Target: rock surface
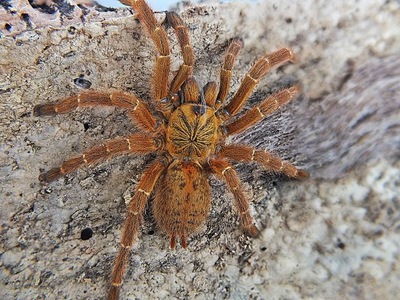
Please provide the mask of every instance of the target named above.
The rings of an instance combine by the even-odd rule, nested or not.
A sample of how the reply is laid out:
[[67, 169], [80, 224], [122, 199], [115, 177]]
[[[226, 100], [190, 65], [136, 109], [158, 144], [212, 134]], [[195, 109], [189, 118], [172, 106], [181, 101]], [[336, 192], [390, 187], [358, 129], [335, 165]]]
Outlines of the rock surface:
[[[255, 127], [232, 140], [268, 149], [310, 171], [312, 177], [306, 182], [295, 182], [246, 164], [237, 165], [258, 224], [263, 229], [260, 238], [250, 239], [241, 233], [235, 213], [230, 204], [232, 197], [221, 182], [212, 178], [213, 206], [207, 223], [190, 241], [189, 250], [168, 250], [168, 240], [156, 229], [149, 208], [141, 235], [133, 252], [122, 292], [122, 299], [335, 299], [392, 299], [399, 293], [400, 215], [400, 150], [400, 5], [398, 1], [352, 1], [341, 4], [310, 1], [267, 1], [255, 4], [239, 3], [181, 6], [181, 16], [189, 26], [196, 57], [196, 78], [204, 85], [210, 78], [217, 80], [221, 60], [229, 39], [239, 35], [246, 43], [236, 62], [231, 91], [235, 91], [243, 76], [257, 57], [284, 46], [292, 47], [298, 62], [270, 71], [246, 106], [251, 107], [270, 93], [297, 81], [303, 85], [303, 93], [299, 98]], [[125, 213], [125, 203], [129, 201], [142, 172], [151, 157], [122, 157], [92, 168], [86, 168], [46, 186], [41, 186], [37, 179], [39, 173], [60, 164], [63, 160], [107, 139], [136, 130], [123, 111], [112, 109], [81, 110], [70, 114], [51, 118], [34, 118], [31, 110], [35, 104], [51, 102], [87, 88], [98, 90], [118, 89], [131, 92], [148, 101], [155, 50], [129, 9], [107, 10], [94, 7], [74, 6], [60, 0], [32, 8], [27, 2], [3, 2], [0, 11], [0, 136], [1, 254], [0, 299], [104, 299]], [[174, 70], [180, 62], [175, 39], [171, 32], [170, 37], [175, 57]], [[93, 237], [82, 241], [81, 232], [86, 228], [93, 230]], [[163, 19], [164, 13], [158, 13], [156, 18]]]

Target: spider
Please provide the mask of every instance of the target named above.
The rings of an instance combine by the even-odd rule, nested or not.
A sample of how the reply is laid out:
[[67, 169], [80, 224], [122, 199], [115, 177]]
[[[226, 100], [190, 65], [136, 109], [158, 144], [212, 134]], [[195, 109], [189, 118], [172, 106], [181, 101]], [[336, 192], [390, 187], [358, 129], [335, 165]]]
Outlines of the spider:
[[101, 145], [88, 149], [81, 154], [65, 161], [59, 166], [39, 175], [39, 180], [43, 183], [48, 183], [68, 174], [83, 166], [93, 165], [105, 160], [125, 154], [156, 154], [155, 159], [144, 172], [127, 209], [126, 218], [123, 225], [120, 243], [111, 276], [111, 284], [108, 299], [118, 299], [130, 251], [141, 226], [144, 210], [150, 196], [154, 193], [153, 212], [158, 227], [169, 236], [171, 249], [176, 248], [177, 239], [183, 248], [187, 247], [189, 237], [206, 219], [210, 206], [210, 187], [208, 181], [208, 174], [213, 174], [225, 181], [229, 190], [233, 194], [234, 204], [244, 232], [251, 237], [257, 237], [259, 231], [250, 212], [249, 202], [244, 193], [238, 176], [231, 163], [240, 161], [257, 163], [266, 169], [283, 173], [292, 178], [303, 179], [308, 178], [308, 173], [295, 167], [266, 151], [258, 150], [246, 145], [227, 144], [226, 139], [251, 127], [276, 110], [296, 97], [300, 90], [298, 85], [284, 89], [272, 95], [240, 116], [235, 117], [242, 108], [261, 78], [272, 68], [294, 59], [291, 49], [283, 48], [273, 53], [262, 56], [245, 75], [237, 91], [229, 102], [226, 101], [229, 89], [234, 62], [243, 44], [242, 39], [234, 38], [227, 48], [220, 73], [219, 85], [214, 82], [208, 82], [201, 90], [193, 76], [194, 54], [189, 39], [188, 29], [177, 13], [167, 12], [164, 23], [173, 28], [181, 49], [183, 62], [170, 84], [168, 80], [171, 60], [169, 44], [164, 26], [158, 23], [152, 10], [144, 0], [122, 0], [121, 2], [132, 7], [155, 45], [157, 53], [152, 83], [151, 103], [147, 103], [135, 96], [121, 91], [102, 92], [88, 91], [62, 99], [55, 103], [34, 106], [34, 116], [49, 116], [68, 113], [80, 107], [112, 106], [125, 109], [129, 117], [137, 126], [139, 131], [126, 136], [106, 141]]

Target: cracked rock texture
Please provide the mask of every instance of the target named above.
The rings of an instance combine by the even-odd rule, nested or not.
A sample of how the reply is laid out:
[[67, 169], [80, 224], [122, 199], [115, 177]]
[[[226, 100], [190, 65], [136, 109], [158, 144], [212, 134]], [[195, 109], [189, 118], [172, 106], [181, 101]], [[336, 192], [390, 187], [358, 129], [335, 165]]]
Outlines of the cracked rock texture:
[[[210, 78], [217, 80], [221, 60], [229, 39], [239, 35], [246, 43], [236, 62], [231, 91], [236, 90], [241, 79], [257, 57], [284, 46], [292, 47], [298, 61], [271, 71], [262, 81], [246, 107], [251, 107], [272, 92], [296, 82], [302, 83], [303, 91], [300, 97], [253, 128], [232, 140], [269, 150], [310, 171], [312, 177], [304, 182], [297, 182], [262, 170], [255, 165], [237, 164], [247, 197], [252, 200], [253, 213], [263, 233], [256, 240], [245, 237], [240, 230], [235, 212], [231, 207], [232, 197], [220, 181], [210, 178], [213, 189], [212, 209], [207, 222], [199, 232], [191, 238], [188, 250], [168, 250], [168, 241], [156, 228], [149, 209], [146, 214], [142, 232], [133, 251], [122, 291], [122, 299], [394, 299], [400, 291], [400, 233], [399, 195], [400, 175], [400, 5], [398, 1], [368, 0], [328, 3], [324, 1], [267, 1], [251, 4], [238, 2], [221, 5], [214, 2], [196, 6], [178, 6], [182, 17], [189, 26], [196, 57], [196, 78], [204, 85]], [[129, 9], [110, 10], [94, 7], [76, 6], [62, 1], [50, 2], [34, 7], [23, 1], [0, 1], [0, 217], [1, 223], [0, 268], [0, 299], [104, 299], [125, 213], [125, 203], [129, 201], [143, 170], [152, 157], [121, 157], [91, 168], [85, 168], [46, 186], [41, 186], [37, 179], [39, 172], [59, 165], [63, 160], [107, 139], [136, 130], [121, 110], [107, 108], [77, 111], [67, 115], [45, 118], [32, 117], [32, 107], [37, 104], [51, 102], [87, 88], [98, 90], [118, 89], [131, 92], [148, 101], [155, 52], [152, 44]], [[181, 62], [176, 41], [171, 32], [175, 71]], [[93, 229], [93, 237], [82, 241], [80, 232], [87, 227]], [[156, 18], [163, 19], [164, 13], [158, 13]]]

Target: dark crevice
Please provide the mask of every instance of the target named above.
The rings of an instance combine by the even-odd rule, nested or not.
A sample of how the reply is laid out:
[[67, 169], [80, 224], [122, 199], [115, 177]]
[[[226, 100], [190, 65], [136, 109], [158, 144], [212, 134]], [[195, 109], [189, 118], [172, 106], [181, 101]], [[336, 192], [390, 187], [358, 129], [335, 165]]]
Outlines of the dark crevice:
[[42, 13], [53, 14], [57, 11], [57, 7], [54, 5], [48, 5], [44, 3], [42, 4], [38, 4], [34, 2], [36, 1], [30, 0], [29, 1], [29, 2], [32, 8], [37, 9]]
[[81, 231], [81, 239], [84, 240], [89, 240], [93, 235], [93, 230], [90, 228], [86, 228]]

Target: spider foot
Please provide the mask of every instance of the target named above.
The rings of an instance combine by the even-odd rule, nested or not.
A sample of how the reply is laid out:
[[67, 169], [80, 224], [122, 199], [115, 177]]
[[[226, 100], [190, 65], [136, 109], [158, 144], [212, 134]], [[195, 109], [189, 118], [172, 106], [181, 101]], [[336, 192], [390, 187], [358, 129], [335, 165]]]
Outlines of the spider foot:
[[40, 174], [38, 180], [42, 183], [49, 183], [63, 176], [63, 175], [60, 168], [54, 168], [46, 172]]
[[33, 110], [33, 115], [37, 117], [40, 116], [49, 116], [54, 115], [58, 112], [55, 111], [55, 106], [51, 104], [45, 104], [41, 105], [36, 105]]
[[253, 224], [250, 225], [246, 227], [244, 227], [244, 233], [248, 236], [254, 238], [258, 237], [260, 234], [260, 230]]
[[109, 291], [108, 298], [109, 299], [119, 299], [120, 290], [120, 286], [116, 286], [112, 285]]
[[170, 247], [171, 249], [175, 249], [176, 247], [176, 236], [174, 235], [172, 235], [170, 239]]
[[[187, 240], [187, 239], [186, 235], [182, 234], [181, 236], [180, 234], [180, 243], [182, 248], [186, 249], [188, 245]], [[170, 238], [170, 247], [171, 249], [175, 249], [176, 247], [176, 236], [174, 233]]]
[[303, 180], [308, 179], [309, 177], [309, 173], [305, 170], [299, 169], [297, 170], [298, 172], [296, 178], [296, 179]]

